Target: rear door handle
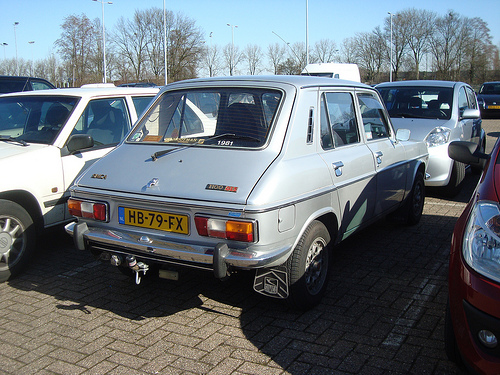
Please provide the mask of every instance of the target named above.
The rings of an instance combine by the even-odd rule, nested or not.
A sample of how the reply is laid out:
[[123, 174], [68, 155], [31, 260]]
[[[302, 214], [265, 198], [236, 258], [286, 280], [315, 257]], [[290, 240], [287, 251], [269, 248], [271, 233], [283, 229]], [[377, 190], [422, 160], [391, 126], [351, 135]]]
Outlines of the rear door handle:
[[382, 162], [383, 153], [381, 151], [377, 151], [376, 153], [375, 151], [375, 155], [377, 163], [377, 164], [381, 164]]
[[335, 174], [338, 178], [339, 177], [342, 175], [342, 167], [344, 167], [344, 163], [342, 161], [339, 161], [332, 163], [332, 166], [335, 172]]

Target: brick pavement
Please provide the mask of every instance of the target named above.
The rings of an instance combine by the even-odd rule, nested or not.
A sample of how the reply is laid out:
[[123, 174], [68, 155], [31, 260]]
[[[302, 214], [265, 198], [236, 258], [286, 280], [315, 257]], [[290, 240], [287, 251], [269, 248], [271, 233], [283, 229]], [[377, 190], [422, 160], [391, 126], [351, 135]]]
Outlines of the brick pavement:
[[[307, 374], [462, 374], [455, 365], [447, 360], [444, 352], [443, 333], [447, 286], [448, 251], [453, 227], [477, 181], [477, 176], [468, 173], [464, 191], [453, 200], [442, 199], [431, 191], [420, 223], [412, 227], [397, 226], [381, 221], [349, 239], [336, 249], [328, 291], [323, 301], [317, 308], [305, 313], [289, 310], [283, 303], [256, 295], [251, 289], [252, 274], [241, 273], [225, 282], [217, 281], [211, 274], [198, 271], [182, 271], [180, 281], [146, 280], [138, 286], [109, 265], [95, 261], [87, 253], [74, 250], [70, 239], [59, 229], [46, 234], [40, 242], [37, 257], [24, 274], [0, 286], [0, 372], [10, 374]], [[489, 147], [500, 130], [500, 120], [486, 120], [485, 127], [490, 135]]]

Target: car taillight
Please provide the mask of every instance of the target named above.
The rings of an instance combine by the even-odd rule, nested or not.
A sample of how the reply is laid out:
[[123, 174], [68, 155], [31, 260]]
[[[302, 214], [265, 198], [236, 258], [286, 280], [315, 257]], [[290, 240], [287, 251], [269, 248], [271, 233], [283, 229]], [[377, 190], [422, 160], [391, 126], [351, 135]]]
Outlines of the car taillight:
[[107, 221], [107, 205], [104, 203], [85, 201], [70, 198], [68, 201], [68, 205], [69, 213], [74, 216], [78, 217], [87, 218], [99, 221]]
[[229, 219], [216, 218], [212, 218], [200, 216], [195, 216], [195, 223], [199, 236], [205, 236], [245, 242], [252, 242], [256, 239], [255, 232], [255, 227], [254, 222]]

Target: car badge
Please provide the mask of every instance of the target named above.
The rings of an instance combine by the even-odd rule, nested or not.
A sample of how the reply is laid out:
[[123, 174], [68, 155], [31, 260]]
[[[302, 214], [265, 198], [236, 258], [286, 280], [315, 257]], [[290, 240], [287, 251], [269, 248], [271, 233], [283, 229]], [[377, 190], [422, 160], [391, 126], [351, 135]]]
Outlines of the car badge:
[[154, 178], [148, 182], [146, 186], [147, 188], [151, 188], [155, 186], [158, 186], [159, 182], [159, 179], [158, 178]]

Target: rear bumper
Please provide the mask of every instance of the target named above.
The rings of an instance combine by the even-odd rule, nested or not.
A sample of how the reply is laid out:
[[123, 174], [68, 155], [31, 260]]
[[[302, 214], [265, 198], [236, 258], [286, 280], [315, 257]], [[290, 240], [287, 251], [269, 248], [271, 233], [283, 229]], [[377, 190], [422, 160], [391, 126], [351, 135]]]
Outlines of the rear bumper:
[[285, 262], [292, 250], [291, 246], [285, 246], [252, 250], [254, 249], [241, 249], [231, 248], [229, 243], [220, 242], [216, 244], [178, 243], [157, 238], [152, 238], [119, 231], [93, 227], [89, 228], [85, 222], [72, 222], [65, 227], [66, 232], [72, 236], [76, 247], [80, 250], [89, 250], [95, 252], [108, 252], [114, 254], [133, 255], [147, 262], [153, 262], [159, 264], [173, 264], [196, 268], [211, 269], [217, 273], [220, 268], [256, 269], [276, 266]]

